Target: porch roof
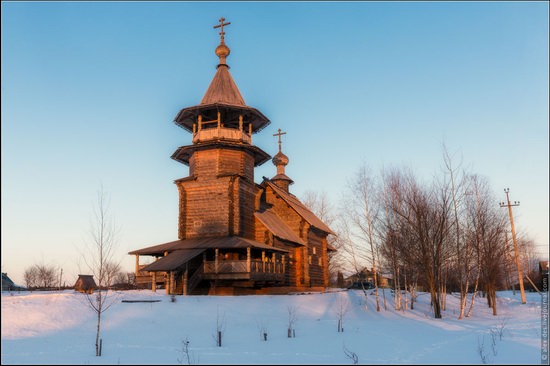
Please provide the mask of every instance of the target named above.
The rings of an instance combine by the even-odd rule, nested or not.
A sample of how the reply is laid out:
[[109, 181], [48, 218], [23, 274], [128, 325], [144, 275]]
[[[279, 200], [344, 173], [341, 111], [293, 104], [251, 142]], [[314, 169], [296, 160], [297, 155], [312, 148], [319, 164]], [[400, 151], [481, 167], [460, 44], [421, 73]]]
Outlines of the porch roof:
[[207, 249], [184, 249], [174, 251], [164, 257], [143, 268], [142, 271], [171, 271], [177, 269], [190, 260], [199, 255]]
[[230, 236], [228, 237], [214, 237], [196, 238], [184, 240], [179, 240], [149, 247], [129, 252], [128, 254], [159, 256], [164, 256], [164, 251], [172, 252], [177, 250], [202, 249], [204, 250], [217, 248], [222, 249], [247, 248], [249, 247], [254, 248], [278, 252], [288, 252], [288, 250], [278, 248], [249, 239], [244, 238], [237, 236]]

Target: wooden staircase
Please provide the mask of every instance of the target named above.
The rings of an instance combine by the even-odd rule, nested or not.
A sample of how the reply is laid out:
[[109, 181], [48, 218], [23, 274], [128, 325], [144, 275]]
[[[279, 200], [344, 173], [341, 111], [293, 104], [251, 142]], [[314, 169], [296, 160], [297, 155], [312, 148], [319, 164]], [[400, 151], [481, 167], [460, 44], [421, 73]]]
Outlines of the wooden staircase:
[[202, 280], [204, 276], [204, 264], [201, 264], [200, 266], [189, 279], [187, 285], [187, 294], [191, 294], [192, 292], [196, 287]]

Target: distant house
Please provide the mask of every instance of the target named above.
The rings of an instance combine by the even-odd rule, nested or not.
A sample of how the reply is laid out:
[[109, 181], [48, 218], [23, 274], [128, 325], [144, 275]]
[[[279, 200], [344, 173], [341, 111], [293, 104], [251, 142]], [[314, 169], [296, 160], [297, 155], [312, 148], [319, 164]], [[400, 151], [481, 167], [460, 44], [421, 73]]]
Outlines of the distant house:
[[[345, 277], [345, 282], [346, 286], [352, 286], [357, 283], [364, 282], [369, 282], [374, 284], [374, 275], [373, 271], [366, 268], [363, 268], [360, 272], [352, 275], [346, 278]], [[393, 287], [393, 280], [391, 275], [387, 275], [379, 272], [377, 274], [378, 287]]]
[[83, 293], [91, 294], [96, 288], [97, 290], [97, 286], [93, 278], [93, 275], [79, 275], [79, 276], [74, 286], [76, 292], [77, 291]]
[[1, 277], [2, 291], [16, 291], [25, 290], [25, 288], [21, 286], [16, 285], [7, 275], [7, 273], [6, 273], [1, 272]]
[[539, 272], [543, 275], [548, 275], [549, 271], [549, 261], [539, 261]]
[[[547, 261], [539, 261], [539, 269], [540, 283], [540, 287], [542, 291], [548, 291], [548, 283], [549, 265], [549, 261], [545, 260]], [[546, 280], [546, 285], [544, 282], [545, 278]]]

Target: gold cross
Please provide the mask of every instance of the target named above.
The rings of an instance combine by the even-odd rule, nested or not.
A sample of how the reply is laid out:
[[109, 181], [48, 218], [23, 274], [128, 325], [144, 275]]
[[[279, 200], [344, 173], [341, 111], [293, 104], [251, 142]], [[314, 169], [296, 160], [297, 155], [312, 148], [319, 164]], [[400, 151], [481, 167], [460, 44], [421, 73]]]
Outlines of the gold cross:
[[278, 142], [279, 148], [279, 152], [281, 152], [281, 142], [282, 144], [281, 137], [283, 135], [287, 133], [285, 132], [281, 132], [281, 129], [278, 129], [278, 133], [277, 134], [273, 134], [273, 136], [278, 136]]
[[221, 28], [220, 34], [222, 41], [224, 38], [225, 31], [224, 33], [223, 28], [223, 27], [228, 25], [232, 23], [229, 22], [225, 23], [224, 24], [225, 18], [221, 17], [219, 21], [221, 23], [218, 25], [214, 26], [214, 28]]

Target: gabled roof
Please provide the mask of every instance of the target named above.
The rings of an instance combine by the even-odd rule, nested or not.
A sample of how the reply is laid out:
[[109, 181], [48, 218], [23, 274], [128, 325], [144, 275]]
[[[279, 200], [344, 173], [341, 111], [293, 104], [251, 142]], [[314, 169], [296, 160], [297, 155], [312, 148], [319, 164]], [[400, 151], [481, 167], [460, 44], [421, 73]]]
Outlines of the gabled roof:
[[273, 211], [269, 209], [261, 209], [254, 213], [255, 217], [270, 230], [273, 234], [281, 239], [302, 245], [305, 245], [304, 241]]
[[267, 179], [264, 179], [265, 184], [272, 188], [275, 192], [278, 195], [290, 206], [304, 219], [311, 225], [329, 234], [336, 234], [324, 223], [312, 212], [304, 205], [293, 195], [279, 188], [278, 186]]
[[220, 65], [210, 85], [202, 99], [199, 105], [204, 105], [218, 103], [226, 104], [236, 106], [246, 106], [238, 88], [229, 72], [228, 67], [224, 65]]
[[7, 276], [7, 273], [3, 273], [2, 271], [1, 276], [2, 285], [7, 285], [11, 286], [15, 285], [13, 281]]
[[154, 255], [163, 256], [165, 251], [172, 252], [176, 250], [189, 249], [229, 248], [245, 248], [249, 247], [280, 252], [288, 252], [288, 251], [280, 248], [276, 248], [253, 240], [237, 236], [229, 236], [227, 237], [212, 237], [196, 238], [184, 240], [179, 240], [149, 247], [129, 252], [128, 254], [149, 255]]
[[94, 280], [93, 275], [79, 275], [79, 276], [75, 284], [75, 286], [77, 286], [80, 280], [81, 286], [79, 287], [85, 290], [98, 288]]

